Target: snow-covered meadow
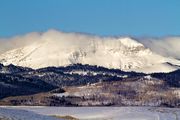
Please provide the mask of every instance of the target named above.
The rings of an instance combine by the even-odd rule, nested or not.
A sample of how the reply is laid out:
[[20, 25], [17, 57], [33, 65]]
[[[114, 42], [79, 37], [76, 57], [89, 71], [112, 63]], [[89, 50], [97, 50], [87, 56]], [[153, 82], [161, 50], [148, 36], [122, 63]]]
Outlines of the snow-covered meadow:
[[13, 120], [56, 120], [56, 118], [50, 117], [48, 117], [54, 115], [61, 116], [71, 116], [77, 118], [81, 120], [179, 120], [180, 116], [180, 109], [178, 108], [166, 108], [146, 107], [29, 107], [25, 106], [19, 107], [9, 107], [5, 106], [7, 107], [0, 107], [0, 116], [4, 116], [8, 118], [13, 118]]
[[62, 119], [57, 119], [53, 117], [44, 115], [38, 114], [34, 112], [26, 110], [22, 110], [16, 107], [11, 108], [9, 107], [0, 107], [0, 120], [60, 120]]

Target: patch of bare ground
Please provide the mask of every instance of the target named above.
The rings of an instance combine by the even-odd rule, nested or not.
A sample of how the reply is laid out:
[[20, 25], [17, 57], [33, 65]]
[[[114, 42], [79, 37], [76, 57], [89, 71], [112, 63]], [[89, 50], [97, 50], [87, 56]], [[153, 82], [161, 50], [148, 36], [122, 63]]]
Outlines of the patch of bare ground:
[[62, 119], [67, 120], [79, 120], [79, 119], [69, 115], [65, 116], [53, 115], [52, 114], [53, 117]]
[[47, 92], [45, 93], [40, 93], [32, 95], [18, 96], [8, 97], [1, 100], [0, 101], [0, 105], [39, 105], [37, 106], [43, 105], [47, 105], [48, 99], [48, 98], [50, 95], [51, 94]]

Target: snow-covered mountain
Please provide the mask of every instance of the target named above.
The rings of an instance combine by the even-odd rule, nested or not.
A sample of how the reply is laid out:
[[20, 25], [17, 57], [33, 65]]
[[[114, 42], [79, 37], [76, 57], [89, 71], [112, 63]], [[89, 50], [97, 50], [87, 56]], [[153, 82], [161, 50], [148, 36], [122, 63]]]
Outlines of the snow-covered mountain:
[[153, 52], [142, 44], [133, 39], [129, 37], [121, 37], [117, 38], [111, 37], [104, 38], [93, 36], [95, 37], [90, 37], [87, 35], [78, 35], [70, 33], [65, 33], [57, 32], [55, 35], [54, 32], [47, 32], [42, 35], [40, 40], [36, 41], [29, 45], [19, 48], [14, 49], [6, 52], [0, 55], [0, 63], [3, 63], [5, 65], [12, 64], [20, 66], [35, 68], [35, 69], [44, 67], [53, 66], [66, 66], [70, 64], [74, 64], [77, 63], [95, 65], [101, 66], [109, 68], [116, 68], [121, 69], [127, 71], [150, 72], [169, 72], [178, 69], [180, 64], [180, 61], [173, 58], [164, 57]]

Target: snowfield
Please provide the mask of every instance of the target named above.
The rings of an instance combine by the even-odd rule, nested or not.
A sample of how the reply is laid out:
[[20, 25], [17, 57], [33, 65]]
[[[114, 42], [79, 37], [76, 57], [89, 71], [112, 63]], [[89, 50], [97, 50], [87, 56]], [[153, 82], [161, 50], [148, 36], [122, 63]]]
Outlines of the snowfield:
[[165, 57], [154, 52], [147, 48], [142, 44], [134, 39], [129, 37], [117, 37], [119, 38], [107, 37], [103, 38], [96, 36], [91, 37], [87, 35], [82, 34], [78, 34], [79, 37], [77, 37], [77, 34], [69, 33], [65, 33], [51, 30], [42, 34], [41, 38], [35, 42], [33, 42], [26, 46], [10, 50], [0, 55], [0, 63], [3, 63], [5, 65], [13, 64], [15, 65], [34, 68], [34, 69], [52, 66], [67, 66], [71, 64], [75, 64], [77, 63], [93, 65], [102, 66], [108, 68], [115, 68], [120, 69], [126, 71], [133, 71], [149, 73], [158, 72], [168, 72], [173, 71], [179, 69], [180, 60], [169, 57]]
[[180, 116], [180, 109], [178, 108], [166, 108], [146, 107], [28, 107], [22, 106], [24, 107], [0, 107], [0, 118], [3, 116], [10, 118], [13, 118], [13, 120], [56, 120], [56, 119], [52, 117], [47, 117], [53, 115], [61, 116], [65, 116], [69, 115], [73, 117], [77, 118], [81, 120], [179, 120]]
[[4, 107], [2, 107], [4, 108], [0, 107], [0, 120], [63, 120], [61, 119], [56, 119], [56, 118], [44, 115], [42, 115], [35, 113], [31, 111], [17, 109], [16, 107], [10, 108], [12, 109]]

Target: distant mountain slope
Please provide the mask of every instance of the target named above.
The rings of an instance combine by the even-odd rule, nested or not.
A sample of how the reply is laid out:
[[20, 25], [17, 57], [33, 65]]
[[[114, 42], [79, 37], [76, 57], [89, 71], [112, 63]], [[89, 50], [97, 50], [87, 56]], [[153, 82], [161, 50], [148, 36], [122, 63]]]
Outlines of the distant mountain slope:
[[29, 68], [17, 66], [11, 64], [7, 66], [0, 64], [0, 99], [6, 97], [12, 96], [27, 95], [34, 94], [36, 93], [49, 91], [58, 87], [67, 86], [71, 86], [76, 85], [74, 86], [81, 85], [85, 85], [89, 83], [95, 83], [101, 81], [117, 80], [121, 80], [124, 77], [137, 76], [142, 74], [136, 73], [125, 72], [118, 70], [112, 70], [112, 71], [106, 68], [94, 66], [84, 65], [78, 64], [65, 67], [50, 67], [38, 69], [36, 70]]
[[33, 94], [41, 92], [49, 91], [53, 89], [58, 88], [54, 86], [47, 83], [43, 81], [38, 79], [26, 78], [23, 77], [18, 75], [5, 74], [1, 74], [0, 72], [0, 98], [8, 97], [9, 96], [13, 96], [26, 95]]
[[[5, 65], [12, 64], [20, 66], [28, 67], [37, 69], [38, 68], [53, 66], [67, 66], [71, 64], [78, 64], [76, 63], [102, 66], [108, 68], [115, 68], [127, 71], [134, 71], [150, 73], [155, 72], [168, 72], [173, 71], [179, 68], [180, 61], [172, 58], [166, 58], [157, 54], [153, 52], [142, 44], [133, 39], [129, 37], [111, 38], [88, 38], [88, 41], [86, 35], [82, 36], [77, 40], [69, 37], [68, 33], [64, 34], [61, 38], [61, 32], [60, 35], [51, 35], [54, 37], [45, 36], [51, 33], [45, 33], [41, 40], [35, 42], [27, 46], [8, 51], [1, 55], [0, 56], [0, 63], [3, 63]], [[166, 64], [170, 62], [172, 64]]]
[[19, 74], [22, 73], [31, 71], [33, 70], [29, 68], [25, 68], [17, 66], [12, 65], [6, 66], [2, 66], [4, 65], [0, 64], [0, 99], [5, 97], [14, 96], [25, 95], [34, 94], [36, 93], [49, 91], [53, 89], [57, 88], [57, 87], [47, 83], [44, 81], [37, 78], [28, 78], [21, 75]]
[[13, 73], [13, 74], [27, 71], [32, 71], [33, 69], [25, 67], [16, 66], [12, 64], [11, 64], [7, 66], [2, 65], [4, 64], [0, 64], [0, 73]]
[[152, 74], [152, 76], [157, 78], [165, 80], [169, 85], [176, 87], [180, 87], [180, 69], [169, 73], [156, 73]]
[[148, 74], [133, 72], [125, 72], [118, 69], [109, 69], [107, 68], [89, 65], [75, 64], [69, 66], [63, 67], [51, 67], [36, 69], [36, 70], [13, 65], [5, 66], [0, 63], [0, 105], [41, 105], [55, 105], [60, 106], [67, 105], [86, 105], [84, 106], [91, 105], [136, 105], [159, 106], [168, 106], [179, 107], [180, 89], [180, 69], [169, 73], [160, 73]]

